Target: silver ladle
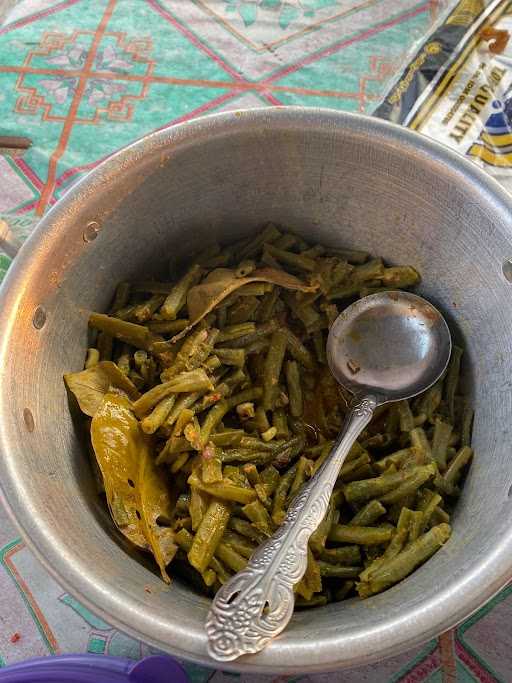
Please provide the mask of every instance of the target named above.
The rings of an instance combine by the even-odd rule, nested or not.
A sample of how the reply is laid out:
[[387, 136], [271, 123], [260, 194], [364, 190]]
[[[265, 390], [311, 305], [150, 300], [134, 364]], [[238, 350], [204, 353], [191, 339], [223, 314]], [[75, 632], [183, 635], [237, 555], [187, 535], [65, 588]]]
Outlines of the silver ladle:
[[422, 298], [407, 292], [390, 291], [367, 296], [348, 307], [335, 321], [330, 330], [327, 345], [327, 356], [330, 369], [337, 381], [355, 395], [354, 404], [331, 453], [312, 479], [303, 487], [290, 506], [285, 519], [274, 535], [261, 545], [252, 556], [247, 566], [222, 586], [214, 598], [206, 622], [209, 655], [219, 661], [231, 661], [242, 655], [258, 652], [285, 629], [292, 616], [294, 607], [294, 588], [306, 571], [308, 541], [324, 517], [340, 469], [355, 440], [370, 421], [376, 408], [386, 403], [411, 398], [423, 392], [436, 382], [445, 370], [451, 354], [451, 338], [447, 324], [437, 309]]

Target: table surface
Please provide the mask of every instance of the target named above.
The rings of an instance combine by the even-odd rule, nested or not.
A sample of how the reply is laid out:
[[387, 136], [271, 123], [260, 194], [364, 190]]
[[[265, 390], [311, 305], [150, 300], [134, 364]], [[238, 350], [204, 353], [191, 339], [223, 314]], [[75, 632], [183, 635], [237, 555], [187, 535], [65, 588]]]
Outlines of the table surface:
[[[0, 281], [15, 255], [16, 247], [28, 235], [39, 218], [85, 172], [115, 150], [156, 129], [207, 113], [239, 108], [299, 104], [371, 113], [408, 51], [429, 29], [444, 5], [438, 0], [67, 0], [0, 0], [0, 17], [7, 12], [0, 27], [0, 136], [22, 135], [30, 137], [34, 145], [20, 156], [0, 154], [0, 216], [9, 228], [0, 234]], [[4, 511], [0, 509], [0, 667], [34, 656], [75, 652], [90, 652], [140, 658], [153, 651], [99, 619], [58, 586], [23, 543]], [[295, 681], [365, 683], [439, 681], [512, 681], [511, 586], [461, 626], [401, 656], [370, 667], [327, 675], [269, 678], [253, 675], [237, 677], [187, 664], [191, 681]]]

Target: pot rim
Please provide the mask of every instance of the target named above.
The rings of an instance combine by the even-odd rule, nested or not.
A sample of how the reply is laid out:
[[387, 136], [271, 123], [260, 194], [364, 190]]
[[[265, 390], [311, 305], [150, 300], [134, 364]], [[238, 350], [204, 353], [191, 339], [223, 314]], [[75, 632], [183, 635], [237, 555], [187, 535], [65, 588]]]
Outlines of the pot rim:
[[[477, 187], [484, 201], [493, 204], [497, 211], [509, 216], [508, 236], [512, 241], [512, 199], [499, 183], [462, 156], [427, 137], [382, 120], [323, 108], [280, 107], [232, 111], [210, 115], [159, 130], [125, 147], [102, 162], [77, 182], [40, 222], [11, 266], [0, 291], [0, 329], [4, 330], [0, 342], [0, 415], [5, 416], [12, 398], [4, 387], [9, 386], [9, 340], [12, 323], [26, 287], [26, 275], [38, 260], [42, 245], [48, 246], [90, 194], [102, 191], [109, 179], [155, 154], [186, 144], [206, 133], [210, 136], [239, 133], [261, 125], [301, 128], [312, 127], [319, 131], [340, 127], [362, 136], [375, 135], [378, 139], [424, 155], [430, 160], [447, 166], [452, 174]], [[341, 636], [332, 631], [319, 638], [318, 631], [309, 643], [282, 635], [263, 652], [221, 665], [223, 670], [262, 673], [312, 673], [369, 664], [405, 651], [437, 635], [471, 615], [504, 586], [512, 574], [512, 530], [508, 536], [504, 535], [488, 556], [476, 559], [472, 570], [459, 581], [456, 591], [447, 580], [427, 607], [420, 600], [407, 615], [385, 621], [371, 632], [367, 628], [342, 637], [350, 644], [341, 658], [338, 651]], [[34, 524], [31, 502], [16, 494], [22, 486], [9, 462], [8, 453], [15, 450], [17, 437], [16, 425], [2, 417], [0, 421], [0, 475], [2, 500], [29, 547], [59, 584], [75, 596], [93, 612], [131, 636], [197, 664], [218, 668], [219, 664], [207, 656], [204, 635], [200, 648], [184, 649], [178, 631], [172, 643], [148, 634], [143, 627], [150, 624], [143, 619], [138, 628], [131, 623], [132, 613], [126, 594], [117, 591], [114, 582], [98, 584], [88, 576], [84, 577], [59, 551], [47, 528]], [[362, 656], [363, 639], [373, 647]], [[464, 605], [460, 599], [460, 592], [463, 587]]]

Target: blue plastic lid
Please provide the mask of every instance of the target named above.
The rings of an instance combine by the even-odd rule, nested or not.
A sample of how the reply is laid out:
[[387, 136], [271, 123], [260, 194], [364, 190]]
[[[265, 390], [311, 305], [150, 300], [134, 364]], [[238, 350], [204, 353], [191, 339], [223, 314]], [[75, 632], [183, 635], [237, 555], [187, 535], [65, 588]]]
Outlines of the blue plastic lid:
[[172, 658], [165, 656], [150, 656], [138, 662], [126, 659], [102, 655], [82, 654], [37, 658], [0, 669], [0, 683], [188, 683], [188, 679], [182, 667]]

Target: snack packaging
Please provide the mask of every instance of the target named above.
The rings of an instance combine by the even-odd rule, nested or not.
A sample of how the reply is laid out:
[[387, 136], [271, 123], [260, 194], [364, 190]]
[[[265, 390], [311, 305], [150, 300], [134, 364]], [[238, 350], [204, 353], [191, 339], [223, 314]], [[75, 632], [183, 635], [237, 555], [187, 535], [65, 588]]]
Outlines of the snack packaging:
[[373, 115], [401, 124], [435, 139], [467, 157], [498, 179], [508, 190], [512, 191], [512, 43], [509, 39], [512, 31], [512, 2], [508, 0], [460, 0], [444, 16], [416, 49], [376, 110]]

